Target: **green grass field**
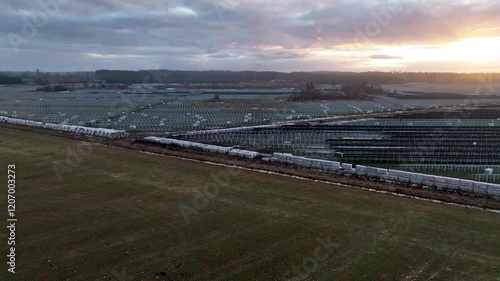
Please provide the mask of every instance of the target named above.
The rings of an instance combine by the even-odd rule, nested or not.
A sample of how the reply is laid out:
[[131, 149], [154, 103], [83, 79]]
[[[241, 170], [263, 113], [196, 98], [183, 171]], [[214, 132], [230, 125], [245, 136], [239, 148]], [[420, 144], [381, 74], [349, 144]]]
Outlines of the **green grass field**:
[[[500, 280], [500, 214], [450, 206], [416, 200], [253, 172], [238, 170], [99, 146], [81, 146], [78, 142], [0, 128], [0, 166], [4, 176], [1, 198], [5, 225], [7, 217], [6, 169], [8, 164], [16, 164], [17, 188], [17, 230], [16, 274], [7, 273], [7, 242], [2, 238], [2, 270], [0, 280], [286, 280]], [[53, 166], [54, 161], [59, 161], [57, 174]], [[7, 233], [4, 225], [1, 235], [4, 239]], [[209, 197], [200, 197], [205, 190]]]

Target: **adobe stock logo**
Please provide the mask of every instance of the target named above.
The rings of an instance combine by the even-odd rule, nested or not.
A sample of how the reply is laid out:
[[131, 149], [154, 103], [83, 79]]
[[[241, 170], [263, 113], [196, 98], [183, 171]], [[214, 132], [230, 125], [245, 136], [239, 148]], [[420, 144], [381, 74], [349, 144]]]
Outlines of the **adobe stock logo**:
[[300, 264], [295, 266], [292, 266], [290, 270], [286, 271], [282, 276], [284, 280], [295, 281], [304, 280], [309, 278], [311, 274], [317, 271], [322, 263], [326, 263], [329, 258], [335, 257], [335, 253], [336, 249], [340, 247], [340, 244], [333, 241], [330, 234], [326, 239], [319, 237], [316, 240], [318, 243], [317, 247], [313, 250], [312, 255], [304, 258]]
[[[393, 21], [394, 17], [404, 11], [404, 7], [397, 2], [393, 2], [374, 10], [370, 12], [372, 19], [366, 22], [364, 26], [355, 28], [355, 35], [351, 46], [355, 46], [358, 51], [362, 51], [367, 48], [372, 44], [374, 39], [381, 35], [384, 30], [390, 26]], [[347, 50], [344, 54], [346, 58], [351, 58], [356, 56], [356, 50]]]
[[68, 4], [71, 0], [39, 0], [38, 3], [38, 9], [29, 17], [26, 16], [22, 18], [24, 24], [22, 25], [20, 34], [12, 32], [8, 33], [7, 37], [15, 53], [19, 53], [19, 46], [28, 43], [32, 39], [38, 35], [40, 31], [39, 29], [44, 27], [49, 23], [50, 19], [55, 17], [59, 14], [60, 10], [60, 5], [64, 5]]

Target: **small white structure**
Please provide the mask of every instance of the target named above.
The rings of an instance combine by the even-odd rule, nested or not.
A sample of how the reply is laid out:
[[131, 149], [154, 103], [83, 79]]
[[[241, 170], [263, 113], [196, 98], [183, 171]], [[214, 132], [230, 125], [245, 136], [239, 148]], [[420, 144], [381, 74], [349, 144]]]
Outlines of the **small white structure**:
[[55, 124], [39, 122], [28, 120], [19, 119], [0, 116], [0, 122], [30, 126], [49, 129], [69, 132], [93, 136], [99, 136], [109, 138], [123, 138], [128, 136], [127, 132], [123, 130], [118, 130], [99, 128], [94, 128], [78, 126], [67, 125], [59, 124]]

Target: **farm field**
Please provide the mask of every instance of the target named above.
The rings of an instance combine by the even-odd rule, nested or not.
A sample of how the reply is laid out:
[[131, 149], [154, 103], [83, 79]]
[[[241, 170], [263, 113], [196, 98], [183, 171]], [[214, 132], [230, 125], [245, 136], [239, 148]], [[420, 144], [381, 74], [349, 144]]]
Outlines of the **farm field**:
[[449, 99], [400, 99], [386, 96], [376, 97], [371, 100], [359, 100], [351, 99], [320, 101], [294, 102], [286, 101], [290, 94], [271, 94], [254, 92], [251, 94], [247, 91], [220, 93], [220, 101], [213, 102], [215, 94], [209, 94], [202, 91], [174, 91], [134, 93], [123, 93], [115, 91], [79, 90], [66, 93], [48, 93], [32, 92], [30, 87], [0, 87], [0, 116], [51, 123], [126, 130], [130, 132], [171, 132], [269, 124], [276, 121], [307, 120], [311, 118], [353, 115], [388, 112], [483, 103], [500, 102], [500, 98], [476, 99], [455, 98]]
[[[347, 188], [157, 156], [99, 146], [86, 146], [75, 141], [0, 128], [0, 167], [15, 163], [17, 176], [18, 260], [16, 278], [5, 279], [2, 271], [0, 280], [284, 280], [298, 278], [319, 280], [500, 280], [500, 214], [450, 206]], [[200, 201], [199, 192], [204, 190], [210, 184], [209, 199]], [[77, 151], [80, 161], [68, 161], [68, 151]], [[53, 170], [54, 161], [66, 168], [62, 174]], [[192, 212], [183, 217], [180, 209]], [[6, 202], [6, 195], [2, 194], [0, 200]]]

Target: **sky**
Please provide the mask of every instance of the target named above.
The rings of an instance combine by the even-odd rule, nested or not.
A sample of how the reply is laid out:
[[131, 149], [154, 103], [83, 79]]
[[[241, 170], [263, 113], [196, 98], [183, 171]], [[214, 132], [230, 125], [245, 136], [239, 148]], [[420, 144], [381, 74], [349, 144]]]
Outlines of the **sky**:
[[0, 5], [0, 70], [25, 71], [39, 69], [43, 71], [87, 71], [101, 69], [249, 70], [298, 71], [367, 71], [500, 72], [500, 1], [470, 1], [466, 0], [446, 1], [422, 0], [377, 1], [359, 0], [348, 1], [330, 0], [98, 0], [1, 0]]

